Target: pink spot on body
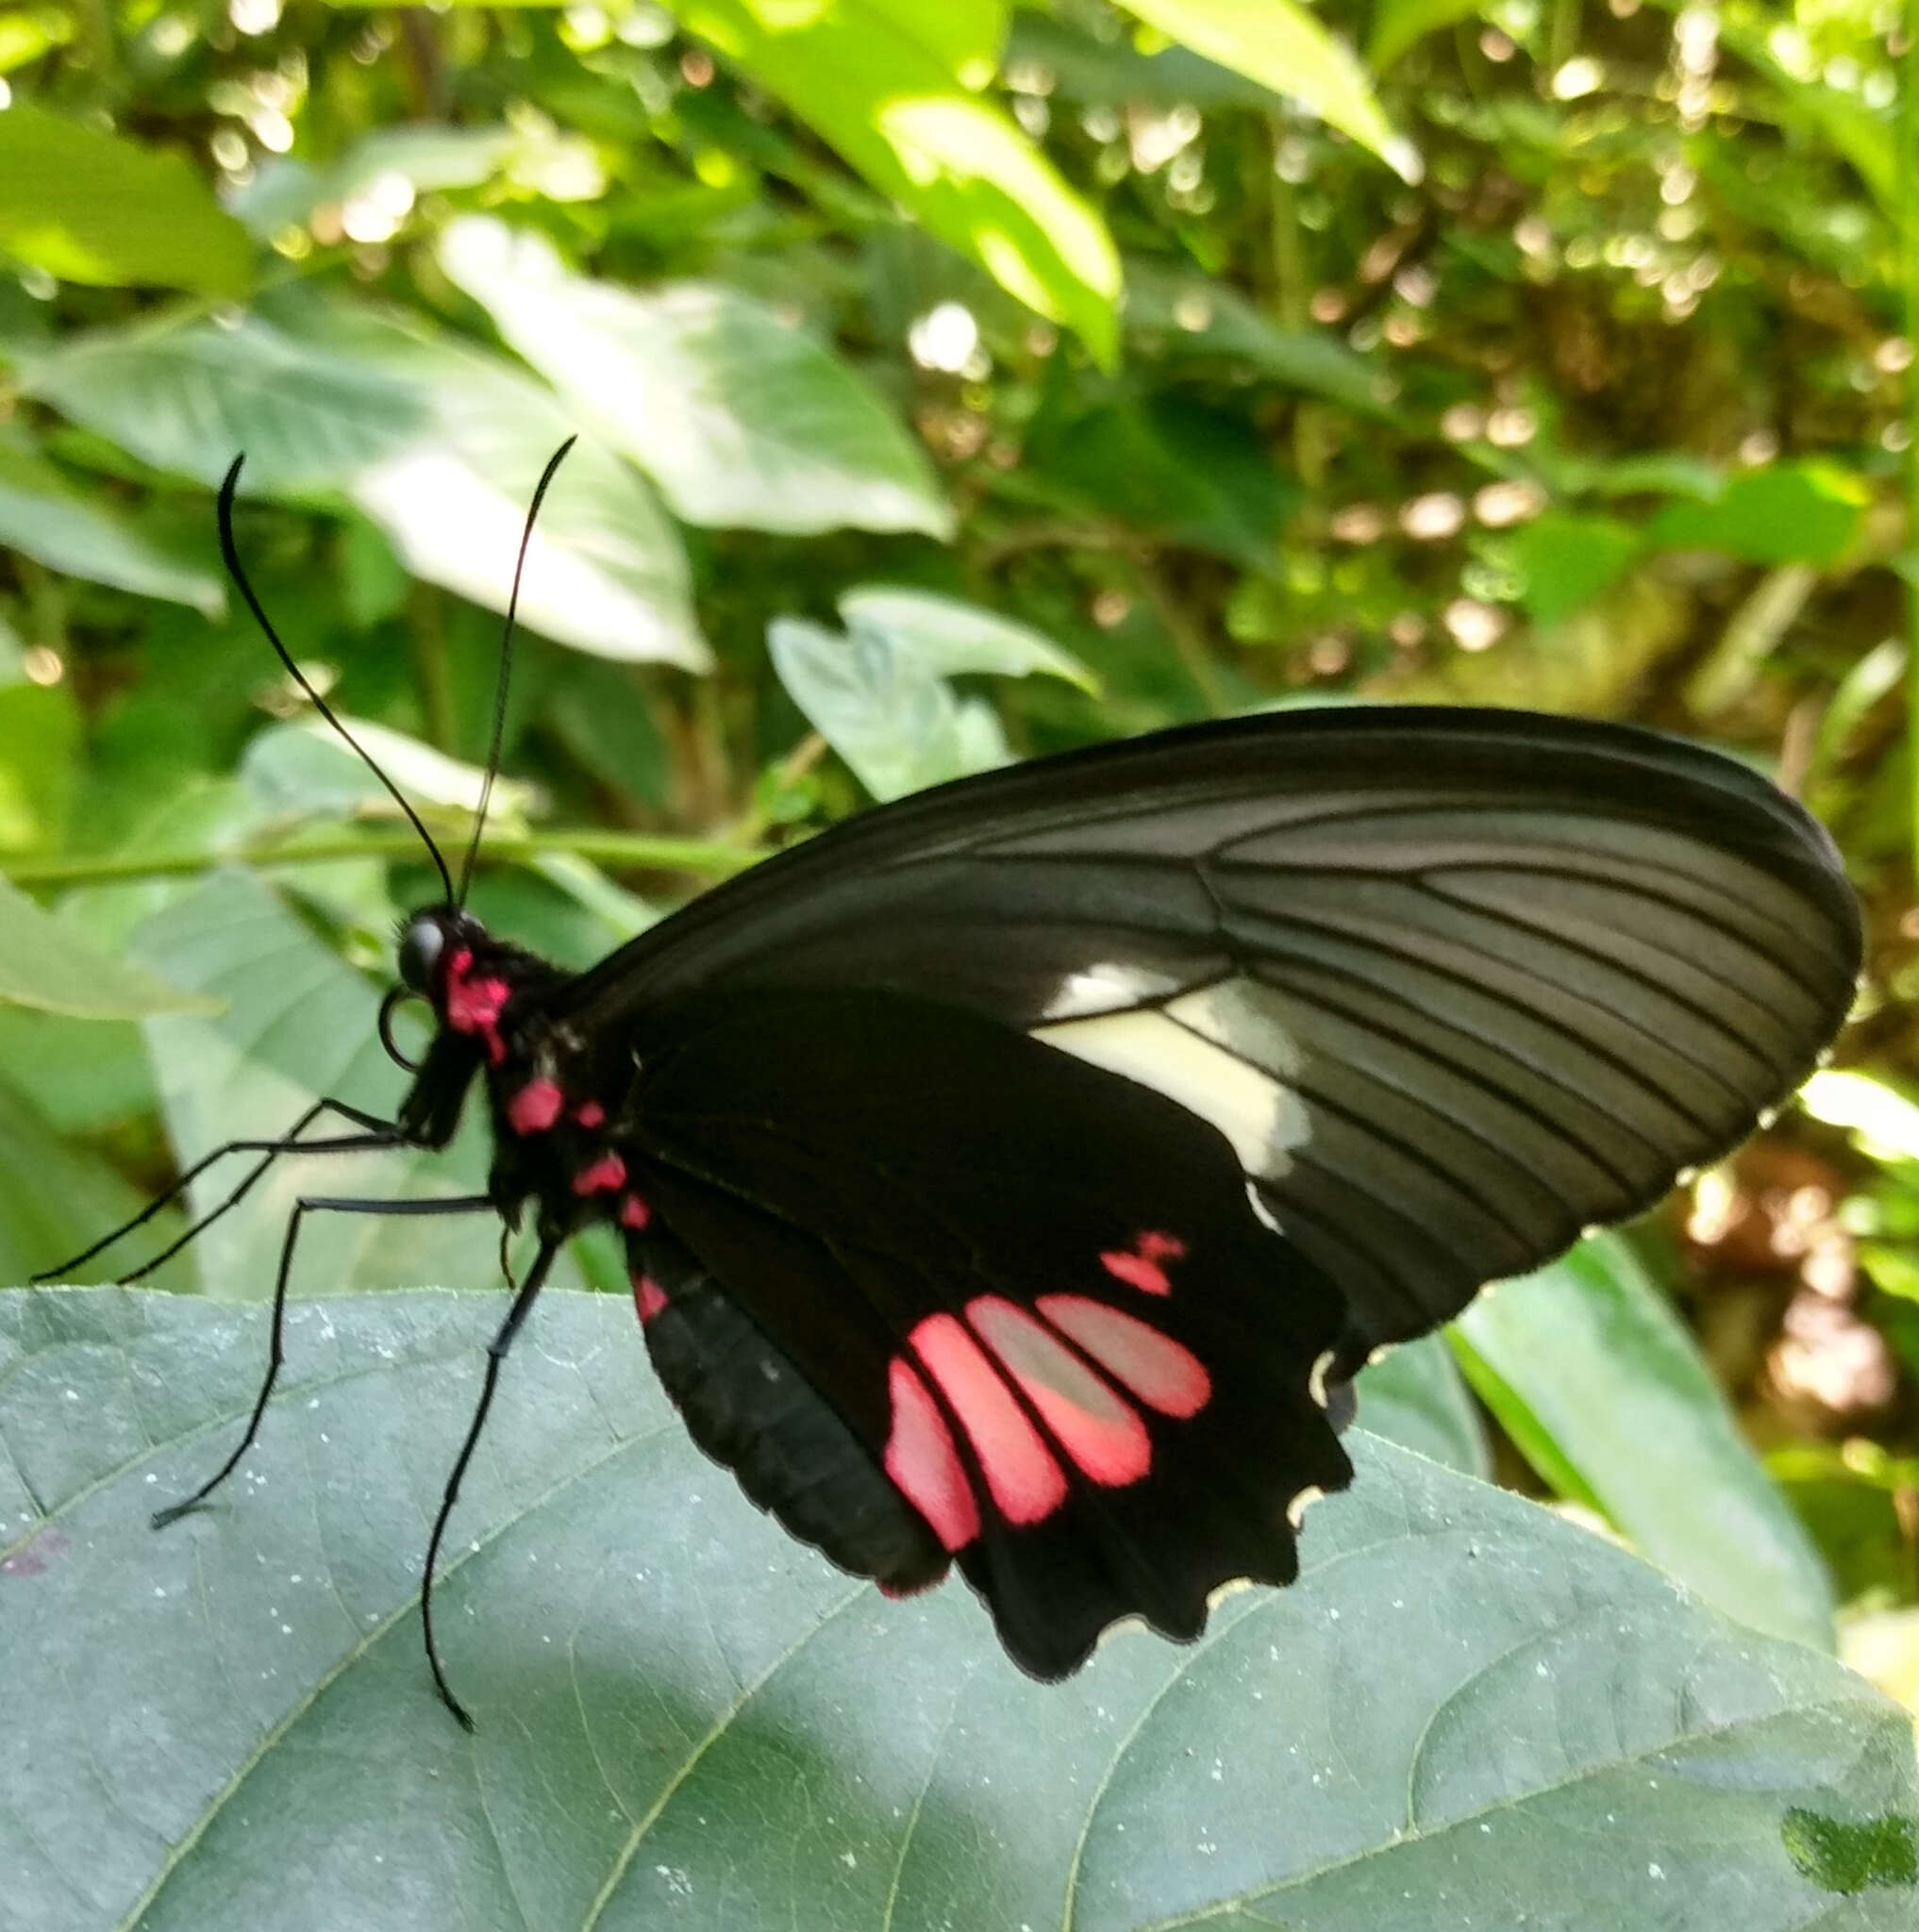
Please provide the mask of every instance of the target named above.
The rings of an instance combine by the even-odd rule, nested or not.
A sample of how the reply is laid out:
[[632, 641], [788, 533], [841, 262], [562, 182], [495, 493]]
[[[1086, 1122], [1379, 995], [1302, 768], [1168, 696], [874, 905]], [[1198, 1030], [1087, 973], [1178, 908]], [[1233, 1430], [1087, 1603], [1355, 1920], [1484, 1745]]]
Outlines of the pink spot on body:
[[606, 1118], [605, 1108], [598, 1101], [589, 1099], [575, 1108], [573, 1118], [576, 1124], [585, 1128], [594, 1129], [604, 1124]]
[[646, 1274], [634, 1274], [631, 1278], [635, 1303], [639, 1318], [643, 1324], [649, 1323], [668, 1306], [668, 1298], [656, 1281]]
[[958, 1415], [975, 1450], [995, 1504], [1010, 1522], [1018, 1524], [1040, 1522], [1064, 1502], [1067, 1492], [1064, 1474], [999, 1373], [966, 1328], [952, 1315], [942, 1313], [924, 1318], [912, 1331], [909, 1343]]
[[628, 1194], [622, 1205], [619, 1218], [622, 1225], [634, 1230], [643, 1229], [651, 1220], [649, 1205], [639, 1194]]
[[895, 1357], [889, 1366], [891, 1426], [882, 1464], [888, 1476], [926, 1520], [949, 1553], [962, 1548], [978, 1535], [980, 1526], [977, 1504], [944, 1418], [916, 1372], [903, 1358]]
[[575, 1175], [572, 1183], [573, 1191], [582, 1197], [600, 1191], [614, 1191], [624, 1187], [626, 1179], [626, 1169], [623, 1158], [616, 1152], [607, 1152]]
[[1120, 1487], [1142, 1479], [1149, 1471], [1152, 1456], [1150, 1437], [1141, 1415], [1027, 1311], [1000, 1297], [981, 1296], [967, 1304], [966, 1319], [1015, 1380], [1055, 1437], [1086, 1476], [1104, 1486]]
[[515, 1132], [524, 1135], [549, 1130], [558, 1119], [563, 1107], [563, 1095], [558, 1084], [544, 1077], [535, 1077], [516, 1091], [507, 1105], [508, 1121]]
[[1071, 1293], [1040, 1297], [1037, 1311], [1148, 1406], [1174, 1418], [1189, 1418], [1203, 1408], [1212, 1394], [1210, 1375], [1199, 1358], [1180, 1343], [1130, 1314], [1090, 1298]]
[[498, 1031], [498, 1020], [511, 993], [508, 981], [494, 977], [469, 978], [475, 958], [471, 948], [460, 948], [448, 963], [444, 995], [446, 1024], [453, 1030], [481, 1037], [492, 1064], [501, 1064], [506, 1057], [506, 1045]]

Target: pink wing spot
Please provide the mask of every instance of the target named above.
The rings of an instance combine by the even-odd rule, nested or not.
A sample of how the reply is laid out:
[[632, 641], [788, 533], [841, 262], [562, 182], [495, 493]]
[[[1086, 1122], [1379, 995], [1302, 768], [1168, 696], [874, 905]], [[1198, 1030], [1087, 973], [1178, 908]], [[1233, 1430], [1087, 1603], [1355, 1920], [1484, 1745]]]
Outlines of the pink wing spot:
[[563, 1105], [563, 1095], [557, 1083], [542, 1077], [536, 1077], [526, 1084], [509, 1100], [507, 1109], [509, 1123], [516, 1133], [526, 1135], [550, 1129], [559, 1117]]
[[589, 1099], [576, 1108], [573, 1114], [574, 1121], [583, 1128], [595, 1129], [604, 1124], [606, 1118], [604, 1107], [596, 1101]]
[[619, 1153], [609, 1152], [600, 1157], [574, 1176], [573, 1191], [582, 1197], [600, 1191], [612, 1191], [623, 1188], [627, 1177], [626, 1165]]
[[1116, 1278], [1143, 1292], [1159, 1296], [1171, 1294], [1171, 1284], [1168, 1276], [1157, 1261], [1140, 1254], [1125, 1251], [1101, 1252], [1099, 1259], [1108, 1272]]
[[496, 1024], [511, 992], [508, 981], [496, 978], [468, 978], [475, 959], [471, 948], [461, 948], [449, 961], [444, 996], [447, 1025], [453, 1030], [481, 1036], [492, 1063], [503, 1063], [507, 1050]]
[[639, 1194], [628, 1194], [622, 1205], [619, 1218], [622, 1225], [634, 1230], [644, 1229], [651, 1218], [649, 1206]]
[[967, 1321], [1012, 1375], [1056, 1438], [1088, 1478], [1106, 1486], [1121, 1487], [1143, 1478], [1151, 1465], [1151, 1442], [1144, 1422], [1138, 1412], [1027, 1312], [1004, 1298], [984, 1296], [967, 1304]]
[[1187, 1255], [1187, 1244], [1180, 1238], [1162, 1232], [1150, 1230], [1141, 1233], [1135, 1243], [1136, 1250], [1145, 1258], [1152, 1261], [1179, 1261]]
[[636, 1274], [631, 1277], [636, 1309], [642, 1324], [649, 1323], [668, 1306], [668, 1298], [659, 1285], [647, 1274]]
[[1088, 1297], [1070, 1294], [1041, 1296], [1037, 1310], [1147, 1405], [1169, 1416], [1183, 1419], [1196, 1414], [1211, 1397], [1211, 1379], [1200, 1359], [1183, 1345], [1136, 1317]]
[[891, 1427], [883, 1460], [886, 1474], [926, 1520], [947, 1552], [958, 1551], [980, 1533], [977, 1505], [945, 1420], [918, 1374], [903, 1358], [895, 1357], [890, 1364]]
[[924, 1318], [911, 1332], [910, 1344], [957, 1413], [978, 1457], [995, 1504], [1010, 1522], [1017, 1524], [1040, 1522], [1062, 1504], [1066, 1496], [1065, 1475], [1003, 1378], [965, 1327], [953, 1315], [942, 1313]]

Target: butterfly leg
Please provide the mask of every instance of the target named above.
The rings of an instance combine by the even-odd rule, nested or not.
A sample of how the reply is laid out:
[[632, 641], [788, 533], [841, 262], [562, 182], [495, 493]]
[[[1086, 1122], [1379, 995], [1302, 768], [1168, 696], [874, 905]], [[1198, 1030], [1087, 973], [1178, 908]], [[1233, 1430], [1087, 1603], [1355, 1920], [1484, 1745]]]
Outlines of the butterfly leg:
[[422, 1623], [427, 1659], [440, 1697], [464, 1730], [471, 1732], [475, 1726], [470, 1713], [450, 1690], [437, 1649], [432, 1622], [432, 1590], [442, 1541], [459, 1492], [461, 1482], [481, 1434], [494, 1394], [501, 1365], [545, 1281], [560, 1244], [550, 1240], [542, 1245], [524, 1283], [519, 1286], [509, 1310], [489, 1346], [481, 1392], [469, 1429], [448, 1478], [428, 1543], [422, 1585]]
[[491, 1198], [484, 1194], [445, 1198], [409, 1199], [372, 1199], [304, 1196], [297, 1201], [290, 1218], [276, 1276], [271, 1313], [269, 1361], [242, 1440], [216, 1473], [189, 1496], [154, 1513], [151, 1525], [157, 1529], [166, 1526], [202, 1503], [234, 1470], [255, 1441], [283, 1361], [284, 1318], [292, 1257], [302, 1218], [309, 1212], [328, 1211], [401, 1217], [444, 1215], [496, 1211]]
[[[283, 1136], [271, 1140], [236, 1140], [215, 1148], [183, 1173], [172, 1187], [146, 1205], [142, 1210], [75, 1256], [29, 1278], [35, 1284], [66, 1275], [145, 1224], [213, 1165], [232, 1153], [258, 1152], [265, 1155], [221, 1205], [192, 1225], [170, 1246], [131, 1274], [119, 1279], [124, 1286], [152, 1272], [242, 1199], [279, 1154], [291, 1152], [340, 1153], [394, 1145], [402, 1139], [395, 1125], [340, 1101], [323, 1098], [309, 1108]], [[330, 1112], [366, 1130], [362, 1134], [315, 1141], [301, 1141], [299, 1136], [324, 1112]]]

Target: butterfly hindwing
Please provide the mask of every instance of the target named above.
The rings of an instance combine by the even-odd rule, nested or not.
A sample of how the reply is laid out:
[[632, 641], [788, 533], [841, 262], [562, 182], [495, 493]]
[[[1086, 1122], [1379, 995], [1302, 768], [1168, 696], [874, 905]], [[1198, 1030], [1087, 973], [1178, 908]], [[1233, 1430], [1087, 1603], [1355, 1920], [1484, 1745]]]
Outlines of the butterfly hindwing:
[[[1340, 1294], [1253, 1210], [1237, 1158], [1216, 1130], [1156, 1092], [963, 1012], [887, 994], [703, 995], [664, 1015], [634, 1042], [642, 1072], [617, 1124], [652, 1216], [628, 1241], [656, 1362], [702, 1444], [734, 1468], [754, 1498], [844, 1565], [901, 1590], [932, 1580], [949, 1555], [988, 1599], [1006, 1645], [1027, 1669], [1050, 1677], [1075, 1668], [1109, 1624], [1135, 1613], [1171, 1636], [1196, 1634], [1212, 1590], [1238, 1576], [1284, 1583], [1296, 1569], [1289, 1508], [1303, 1492], [1342, 1487], [1351, 1472], [1324, 1408], [1323, 1369], [1344, 1319]], [[904, 1499], [919, 1535], [904, 1534], [887, 1502]]]

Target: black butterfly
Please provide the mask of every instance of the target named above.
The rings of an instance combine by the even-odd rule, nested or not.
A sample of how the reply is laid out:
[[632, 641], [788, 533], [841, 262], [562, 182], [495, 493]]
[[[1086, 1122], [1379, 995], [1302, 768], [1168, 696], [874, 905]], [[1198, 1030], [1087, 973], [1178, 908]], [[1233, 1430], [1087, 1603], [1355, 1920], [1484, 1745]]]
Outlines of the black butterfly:
[[[1352, 1475], [1338, 1435], [1368, 1356], [1444, 1323], [1488, 1280], [1533, 1269], [1597, 1223], [1644, 1210], [1688, 1167], [1727, 1152], [1799, 1081], [1845, 1017], [1861, 958], [1857, 908], [1826, 833], [1772, 785], [1729, 759], [1644, 730], [1510, 711], [1356, 708], [1303, 710], [1182, 728], [963, 780], [867, 813], [717, 889], [576, 977], [488, 933], [435, 851], [446, 895], [404, 924], [398, 996], [423, 994], [438, 1026], [392, 1124], [324, 1101], [360, 1131], [299, 1149], [444, 1145], [477, 1086], [496, 1148], [486, 1194], [456, 1201], [302, 1200], [306, 1211], [531, 1214], [539, 1251], [498, 1332], [427, 1555], [426, 1639], [436, 1682], [461, 1721], [432, 1644], [430, 1574], [503, 1359], [567, 1238], [596, 1221], [622, 1229], [650, 1357], [696, 1441], [793, 1533], [893, 1593], [932, 1585], [957, 1561], [1017, 1663], [1042, 1678], [1070, 1674], [1118, 1618], [1191, 1640], [1222, 1584], [1293, 1579], [1299, 1509]], [[281, 1357], [282, 1257], [269, 1371], [241, 1448], [174, 1516], [219, 1484], [254, 1437]], [[220, 521], [230, 571], [272, 640], [232, 550], [229, 474]]]

